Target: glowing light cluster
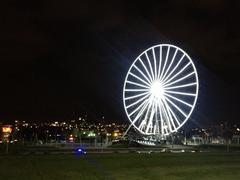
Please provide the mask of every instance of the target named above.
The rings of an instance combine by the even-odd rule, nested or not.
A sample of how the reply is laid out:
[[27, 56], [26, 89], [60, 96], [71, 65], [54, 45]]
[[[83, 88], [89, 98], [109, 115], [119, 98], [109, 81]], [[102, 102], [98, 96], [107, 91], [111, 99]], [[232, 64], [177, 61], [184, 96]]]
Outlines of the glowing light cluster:
[[189, 118], [195, 106], [198, 94], [198, 78], [196, 69], [190, 57], [180, 48], [169, 44], [161, 44], [152, 47], [146, 50], [138, 56], [131, 66], [128, 72], [125, 80], [123, 94], [124, 107], [130, 121], [134, 127], [142, 133], [147, 135], [154, 134], [167, 135], [178, 130]]
[[2, 132], [5, 133], [11, 133], [12, 131], [12, 127], [8, 126], [4, 126], [3, 128], [2, 126]]

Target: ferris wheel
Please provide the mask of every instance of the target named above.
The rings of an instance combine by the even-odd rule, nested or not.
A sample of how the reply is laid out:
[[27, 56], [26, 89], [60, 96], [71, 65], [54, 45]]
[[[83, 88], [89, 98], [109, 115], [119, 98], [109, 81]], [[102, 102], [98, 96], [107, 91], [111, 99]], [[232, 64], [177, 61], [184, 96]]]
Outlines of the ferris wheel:
[[128, 71], [124, 84], [123, 93], [123, 99], [125, 111], [132, 125], [141, 133], [145, 135], [156, 135], [165, 136], [175, 132], [184, 125], [189, 118], [195, 106], [197, 100], [199, 84], [197, 72], [192, 60], [187, 53], [178, 47], [170, 44], [160, 44], [149, 48], [140, 54], [135, 60]]

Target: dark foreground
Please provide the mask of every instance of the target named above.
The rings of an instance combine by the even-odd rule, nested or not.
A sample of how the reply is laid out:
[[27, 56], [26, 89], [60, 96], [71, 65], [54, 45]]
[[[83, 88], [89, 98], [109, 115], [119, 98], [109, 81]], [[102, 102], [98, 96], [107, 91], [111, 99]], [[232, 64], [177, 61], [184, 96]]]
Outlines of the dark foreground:
[[231, 179], [235, 180], [240, 178], [240, 154], [236, 153], [181, 153], [177, 154], [169, 153], [147, 154], [134, 154], [136, 153], [120, 154], [117, 153], [113, 154], [89, 154], [80, 156], [72, 155], [0, 155], [0, 179], [3, 180], [23, 180], [27, 179], [42, 180], [76, 180], [107, 179], [137, 180], [146, 179], [169, 179], [180, 180], [207, 179], [212, 180]]

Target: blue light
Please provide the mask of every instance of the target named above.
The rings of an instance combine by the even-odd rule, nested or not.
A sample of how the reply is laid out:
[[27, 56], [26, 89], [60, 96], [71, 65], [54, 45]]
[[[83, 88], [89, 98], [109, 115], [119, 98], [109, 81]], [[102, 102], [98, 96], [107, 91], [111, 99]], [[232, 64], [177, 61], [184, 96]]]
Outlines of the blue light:
[[86, 154], [86, 150], [84, 148], [80, 147], [75, 150], [76, 155], [82, 155]]

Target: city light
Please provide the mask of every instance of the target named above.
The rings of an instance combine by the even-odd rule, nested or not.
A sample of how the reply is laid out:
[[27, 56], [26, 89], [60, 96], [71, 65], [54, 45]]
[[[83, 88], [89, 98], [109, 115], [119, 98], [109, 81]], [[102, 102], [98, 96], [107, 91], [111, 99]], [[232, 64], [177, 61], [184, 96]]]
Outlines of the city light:
[[88, 137], [95, 137], [97, 135], [93, 132], [89, 132]]
[[118, 133], [116, 132], [112, 135], [115, 137], [119, 136], [118, 135]]
[[5, 133], [11, 133], [12, 132], [12, 128], [9, 126], [6, 126], [2, 127], [2, 132]]
[[70, 140], [72, 142], [74, 139], [72, 133], [69, 138], [69, 142]]

